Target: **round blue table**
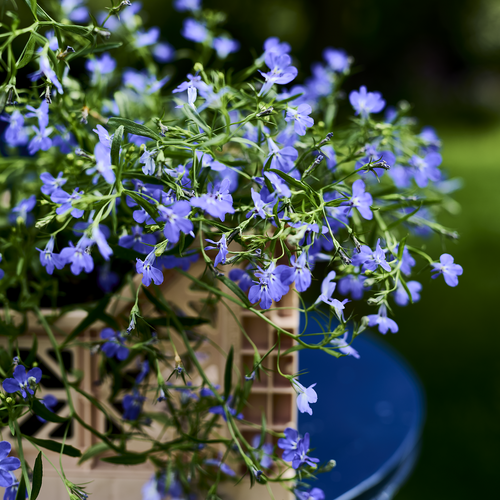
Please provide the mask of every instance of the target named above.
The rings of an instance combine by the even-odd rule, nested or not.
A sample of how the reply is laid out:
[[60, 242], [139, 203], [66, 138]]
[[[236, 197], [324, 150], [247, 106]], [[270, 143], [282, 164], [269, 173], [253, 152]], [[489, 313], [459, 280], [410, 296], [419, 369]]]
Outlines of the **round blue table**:
[[[313, 451], [309, 455], [320, 459], [322, 463], [334, 458], [337, 465], [330, 472], [321, 474], [311, 486], [321, 488], [325, 493], [325, 500], [386, 500], [392, 498], [411, 472], [418, 455], [420, 437], [425, 416], [425, 407], [422, 387], [414, 372], [404, 359], [381, 338], [364, 332], [352, 344], [361, 356], [358, 360], [350, 355], [337, 359], [319, 351], [304, 350], [299, 353], [299, 369], [308, 372], [300, 376], [300, 382], [307, 387], [311, 384], [317, 383], [318, 402], [311, 405], [313, 415], [299, 414], [299, 431], [302, 435], [309, 431]], [[306, 333], [314, 333], [318, 331], [317, 323], [310, 321]]]

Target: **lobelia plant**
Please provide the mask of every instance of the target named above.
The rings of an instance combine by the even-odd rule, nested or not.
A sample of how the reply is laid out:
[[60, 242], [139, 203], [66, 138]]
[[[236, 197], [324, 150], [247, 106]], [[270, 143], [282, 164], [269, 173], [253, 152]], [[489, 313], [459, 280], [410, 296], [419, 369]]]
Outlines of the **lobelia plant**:
[[[38, 391], [43, 374], [32, 360], [19, 358], [18, 337], [26, 331], [26, 316], [34, 314], [45, 330], [56, 354], [71, 410], [65, 424], [76, 421], [93, 433], [98, 443], [90, 450], [75, 450], [89, 458], [104, 450], [113, 452], [114, 463], [151, 463], [157, 471], [143, 489], [144, 500], [197, 495], [216, 499], [220, 481], [237, 481], [245, 469], [252, 483], [280, 482], [302, 500], [324, 500], [323, 491], [308, 484], [317, 473], [331, 470], [335, 463], [318, 464], [308, 438], [289, 428], [279, 435], [263, 426], [254, 426], [261, 434], [249, 442], [239, 430], [251, 385], [266, 370], [264, 361], [274, 349], [279, 363], [269, 368], [287, 379], [296, 392], [298, 411], [313, 414], [312, 405], [329, 390], [319, 382], [305, 388], [295, 375], [281, 373], [279, 357], [301, 349], [315, 349], [333, 356], [361, 356], [350, 344], [368, 325], [383, 333], [399, 331], [392, 308], [419, 301], [423, 279], [442, 277], [449, 286], [456, 286], [463, 269], [445, 252], [438, 261], [419, 248], [419, 239], [433, 233], [456, 240], [457, 235], [437, 222], [438, 213], [454, 207], [450, 195], [456, 187], [441, 168], [440, 141], [431, 128], [417, 129], [406, 102], [389, 108], [380, 94], [363, 87], [350, 92], [348, 102], [341, 87], [354, 62], [344, 51], [328, 47], [301, 86], [289, 45], [274, 37], [264, 41], [264, 51], [250, 67], [235, 73], [225, 61], [244, 48], [219, 27], [225, 16], [202, 8], [200, 0], [174, 0], [174, 8], [187, 14], [181, 33], [195, 48], [179, 51], [160, 39], [160, 29], [143, 27], [140, 3], [124, 0], [93, 16], [82, 1], [26, 1], [31, 19], [24, 28], [16, 9], [4, 10], [0, 35], [0, 49], [3, 78], [0, 100], [4, 128], [1, 146], [0, 290], [2, 334], [7, 341], [1, 359], [1, 425], [16, 438], [19, 458], [7, 458], [11, 444], [0, 442], [0, 486], [7, 486], [6, 498], [20, 497], [18, 487], [35, 499], [42, 481], [42, 449], [35, 464], [27, 464], [22, 451], [25, 438], [37, 447], [67, 452], [67, 446], [22, 436], [17, 420], [28, 412], [54, 422], [55, 397]], [[216, 387], [204, 371], [189, 337], [215, 301], [247, 309], [278, 331], [278, 341], [265, 356], [255, 350], [254, 365], [242, 384], [232, 383], [233, 352], [228, 351], [224, 387]], [[101, 358], [100, 377], [114, 380], [123, 396], [123, 433], [102, 434], [84, 422], [70, 401], [77, 382], [70, 382], [61, 355], [63, 348], [80, 343], [79, 335], [97, 319], [102, 323], [100, 338], [84, 344]], [[163, 300], [157, 288], [173, 267], [207, 295], [202, 318], [185, 318]], [[283, 330], [268, 314], [287, 293], [303, 294], [300, 311], [307, 317], [314, 310], [324, 318], [327, 328], [314, 339]], [[123, 285], [134, 289], [135, 301], [123, 326], [102, 311]], [[65, 312], [83, 308], [89, 312], [86, 321], [59, 343], [52, 326]], [[149, 435], [144, 401], [156, 401], [164, 425], [178, 433], [174, 439]], [[139, 371], [127, 393], [118, 383], [131, 359], [139, 362]], [[153, 325], [141, 310], [139, 297], [153, 305], [161, 316]], [[70, 499], [86, 498], [85, 490], [65, 479]], [[128, 450], [128, 442], [137, 438], [148, 443], [147, 453]], [[202, 276], [191, 274], [190, 267], [201, 258], [206, 268]], [[374, 312], [364, 317], [354, 306], [363, 300]], [[326, 269], [319, 296], [307, 295]], [[184, 77], [174, 71], [188, 60], [192, 70]], [[289, 350], [280, 348], [283, 337], [291, 337], [295, 345]], [[172, 336], [182, 339], [183, 351], [176, 349]], [[277, 448], [267, 441], [266, 435], [278, 437]], [[172, 374], [167, 382], [161, 374], [167, 366]], [[106, 407], [95, 401], [96, 411], [106, 413]], [[19, 482], [11, 471], [22, 468]], [[347, 118], [337, 118], [340, 105]], [[53, 308], [50, 318], [41, 308]]]

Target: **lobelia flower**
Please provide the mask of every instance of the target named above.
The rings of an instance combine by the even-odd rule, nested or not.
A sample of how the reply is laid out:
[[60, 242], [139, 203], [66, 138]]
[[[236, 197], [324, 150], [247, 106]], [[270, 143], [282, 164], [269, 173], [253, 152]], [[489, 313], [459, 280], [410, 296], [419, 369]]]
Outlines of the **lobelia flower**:
[[110, 262], [106, 262], [103, 266], [98, 266], [97, 271], [97, 284], [100, 289], [106, 293], [109, 293], [114, 290], [119, 283], [120, 282], [120, 278], [118, 274], [111, 270]]
[[136, 391], [134, 391], [133, 394], [129, 394], [125, 395], [122, 402], [124, 410], [123, 419], [126, 420], [137, 420], [142, 410], [142, 406], [146, 398], [142, 396]]
[[34, 386], [40, 382], [42, 375], [41, 369], [37, 367], [30, 369], [27, 373], [25, 367], [21, 365], [17, 365], [13, 373], [13, 378], [6, 378], [2, 384], [4, 390], [8, 393], [12, 393], [21, 392], [22, 397], [26, 399], [28, 393], [34, 396]]
[[297, 134], [303, 136], [306, 134], [306, 128], [310, 127], [314, 125], [314, 119], [309, 116], [312, 112], [312, 107], [308, 104], [304, 103], [299, 105], [297, 109], [292, 108], [288, 108], [285, 118], [286, 122], [294, 121], [294, 129]]
[[[14, 483], [6, 488], [4, 494], [3, 500], [16, 500], [19, 487], [19, 481], [16, 481], [14, 477]], [[29, 498], [26, 490], [25, 494], [25, 498]]]
[[93, 272], [94, 262], [88, 250], [94, 242], [86, 236], [83, 236], [78, 242], [76, 248], [71, 241], [70, 246], [62, 249], [60, 253], [60, 260], [66, 264], [71, 263], [71, 272], [75, 275], [79, 275], [83, 269], [87, 273]]
[[[100, 58], [98, 57], [90, 58], [86, 60], [85, 67], [91, 74], [91, 83], [96, 84], [101, 76], [108, 74], [113, 73], [116, 67], [116, 61], [105, 51]], [[97, 126], [103, 128], [103, 127], [99, 125]]]
[[207, 238], [206, 241], [215, 245], [216, 246], [209, 246], [205, 247], [205, 251], [206, 250], [218, 249], [219, 251], [215, 259], [214, 263], [214, 267], [217, 267], [219, 263], [226, 264], [226, 258], [228, 254], [228, 250], [225, 233], [223, 234], [219, 242], [216, 242], [212, 240]]
[[268, 468], [272, 467], [274, 463], [271, 457], [273, 453], [273, 445], [270, 443], [263, 443], [262, 447], [259, 447], [261, 436], [259, 435], [255, 435], [252, 440], [252, 446], [258, 457], [259, 461], [259, 465], [263, 468]]
[[[365, 191], [365, 186], [364, 182], [360, 178], [353, 183], [352, 188], [352, 195], [349, 201], [342, 203], [343, 206], [347, 206], [351, 207], [356, 208], [364, 219], [368, 220], [372, 220], [373, 216], [372, 211], [370, 207], [373, 201], [371, 194]], [[347, 216], [351, 208], [344, 209]]]
[[[42, 399], [38, 401], [46, 407], [49, 411], [53, 413], [56, 405], [57, 405], [58, 401], [56, 397], [50, 394], [49, 394]], [[45, 423], [46, 421], [45, 419], [37, 415], [37, 418], [40, 422]]]
[[432, 263], [433, 268], [432, 272], [436, 273], [431, 277], [435, 279], [441, 274], [442, 274], [447, 285], [454, 287], [458, 285], [458, 276], [463, 275], [463, 270], [462, 266], [454, 263], [454, 258], [449, 254], [444, 253], [440, 257], [440, 263]]
[[236, 40], [232, 39], [228, 37], [216, 37], [213, 41], [213, 47], [216, 51], [217, 55], [220, 59], [224, 59], [230, 54], [236, 52], [240, 49], [240, 43]]
[[260, 307], [263, 309], [269, 309], [272, 304], [272, 298], [269, 292], [269, 283], [267, 279], [261, 279], [257, 282], [253, 281], [254, 285], [250, 287], [249, 292], [248, 298], [251, 303], [255, 303], [260, 301]]
[[175, 50], [173, 46], [166, 42], [161, 42], [154, 45], [152, 49], [153, 56], [155, 60], [161, 63], [167, 63], [173, 60], [175, 55]]
[[[48, 81], [54, 85], [59, 93], [62, 94], [64, 93], [61, 83], [59, 81], [55, 72], [52, 68], [48, 57], [46, 52], [41, 52], [39, 59], [40, 72], [46, 77]], [[39, 77], [40, 73], [37, 73], [37, 80]]]
[[200, 10], [201, 8], [201, 0], [174, 0], [174, 9], [180, 12], [188, 11], [195, 12]]
[[374, 252], [366, 245], [361, 245], [359, 254], [355, 249], [352, 259], [352, 265], [363, 265], [363, 271], [369, 270], [375, 272], [380, 265], [385, 271], [390, 272], [391, 268], [389, 264], [386, 260], [385, 252], [387, 252], [380, 247], [380, 238], [379, 238], [376, 245], [376, 249]]
[[437, 181], [441, 179], [441, 173], [437, 167], [442, 163], [442, 156], [436, 152], [432, 152], [423, 157], [415, 155], [409, 160], [409, 164], [413, 167], [413, 172], [415, 181], [419, 187], [423, 188], [427, 186], [429, 180], [433, 181]]
[[44, 250], [37, 249], [40, 253], [40, 262], [43, 267], [45, 267], [48, 274], [51, 275], [53, 274], [54, 268], [61, 269], [63, 268], [65, 264], [60, 255], [53, 253], [54, 245], [54, 236], [51, 236]]
[[335, 279], [336, 275], [336, 271], [330, 271], [327, 276], [323, 279], [321, 287], [321, 293], [316, 302], [322, 301], [327, 302], [331, 297], [336, 288], [336, 284], [333, 280]]
[[83, 0], [62, 0], [60, 4], [62, 9], [64, 13], [70, 20], [74, 22], [79, 23], [85, 22], [88, 18], [88, 9], [81, 4], [86, 2]]
[[198, 261], [199, 257], [199, 253], [195, 252], [186, 255], [183, 257], [177, 257], [173, 255], [169, 255], [165, 256], [159, 258], [162, 266], [167, 269], [179, 268], [187, 272], [192, 264]]
[[160, 210], [161, 215], [159, 219], [160, 220], [165, 222], [164, 231], [165, 238], [169, 240], [169, 242], [174, 244], [178, 242], [181, 233], [187, 234], [193, 231], [193, 224], [187, 217], [192, 209], [188, 201], [178, 201], [169, 207], [165, 207]]
[[135, 40], [134, 41], [136, 48], [139, 48], [153, 45], [158, 41], [160, 34], [160, 28], [156, 27], [151, 27], [148, 31], [138, 30], [134, 33]]
[[136, 270], [138, 274], [143, 274], [142, 282], [144, 286], [149, 286], [152, 281], [157, 285], [162, 284], [164, 279], [163, 273], [157, 268], [153, 267], [156, 257], [154, 248], [147, 256], [143, 261], [137, 258], [136, 261]]
[[280, 438], [277, 443], [278, 447], [284, 450], [282, 455], [282, 459], [286, 461], [292, 461], [297, 451], [299, 440], [299, 435], [298, 431], [289, 427], [284, 430], [285, 438]]
[[248, 273], [241, 269], [232, 269], [229, 273], [229, 277], [232, 281], [237, 282], [239, 287], [245, 292], [251, 287], [253, 283], [252, 279]]
[[148, 151], [145, 149], [139, 160], [139, 164], [143, 164], [142, 170], [145, 175], [154, 175], [156, 171], [156, 166], [155, 159], [153, 151]]
[[196, 154], [199, 165], [203, 168], [208, 167], [215, 171], [222, 171], [226, 170], [227, 166], [214, 159], [210, 154], [204, 153], [200, 151], [196, 151]]
[[[403, 274], [407, 276], [411, 275], [412, 269], [416, 263], [415, 259], [411, 255], [406, 245], [403, 250], [403, 253], [401, 261], [400, 269]], [[397, 255], [399, 251], [399, 243], [395, 249], [395, 254]]]
[[193, 197], [191, 200], [191, 205], [202, 209], [213, 217], [217, 217], [222, 221], [224, 221], [226, 215], [235, 213], [233, 206], [233, 199], [229, 191], [231, 182], [230, 182], [229, 178], [224, 178], [221, 183], [216, 185], [212, 188], [212, 184], [209, 182], [207, 189], [207, 193], [199, 197]]
[[28, 145], [28, 151], [30, 155], [33, 155], [40, 150], [46, 151], [52, 147], [52, 139], [48, 136], [52, 133], [53, 129], [52, 127], [45, 128], [44, 126], [39, 128], [33, 125], [32, 128], [35, 132], [34, 136], [31, 140]]
[[131, 227], [131, 235], [121, 236], [118, 242], [119, 246], [126, 248], [132, 248], [133, 250], [143, 254], [148, 254], [150, 251], [150, 246], [154, 246], [156, 243], [156, 238], [154, 234], [143, 234], [143, 229], [140, 225], [136, 225]]
[[148, 375], [150, 370], [150, 366], [148, 360], [144, 360], [139, 366], [140, 366], [140, 371], [137, 377], [136, 378], [136, 384], [138, 384], [142, 382], [146, 377]]
[[441, 147], [441, 142], [434, 128], [427, 126], [424, 127], [419, 135], [420, 139], [424, 142], [427, 151], [438, 151]]
[[350, 62], [349, 58], [347, 54], [344, 50], [329, 47], [324, 49], [323, 53], [323, 57], [332, 71], [340, 73], [345, 73], [349, 68]]
[[58, 147], [63, 154], [69, 154], [74, 149], [77, 144], [76, 140], [73, 134], [64, 127], [60, 125], [56, 125], [56, 129], [60, 135], [56, 135], [52, 140], [52, 144], [54, 147]]
[[309, 491], [305, 491], [295, 490], [295, 493], [298, 499], [299, 500], [323, 500], [325, 499], [325, 495], [323, 491], [319, 488], [313, 488]]
[[284, 85], [289, 83], [296, 78], [298, 72], [297, 68], [291, 66], [291, 57], [287, 54], [283, 54], [279, 55], [274, 52], [267, 52], [265, 56], [265, 62], [270, 70], [269, 72], [265, 73], [259, 70], [259, 73], [264, 77], [265, 81], [259, 93], [259, 96], [265, 95], [275, 83]]
[[29, 139], [26, 131], [26, 127], [24, 127], [24, 117], [20, 111], [16, 110], [10, 115], [1, 115], [0, 120], [7, 122], [9, 124], [5, 131], [4, 136], [5, 141], [8, 146], [12, 147], [23, 146], [27, 144]]
[[291, 192], [286, 182], [282, 179], [276, 174], [272, 172], [264, 172], [264, 176], [270, 181], [275, 190], [274, 194], [279, 198], [287, 198], [291, 197]]
[[[0, 280], [4, 278], [5, 273], [3, 269], [0, 269]], [[0, 256], [0, 262], [2, 262], [3, 258], [1, 253]]]
[[348, 331], [346, 331], [344, 335], [340, 338], [331, 339], [330, 344], [332, 345], [337, 349], [339, 349], [343, 354], [352, 356], [357, 359], [361, 358], [360, 357], [359, 353], [352, 347], [347, 343]]
[[114, 253], [107, 242], [107, 238], [103, 232], [100, 228], [100, 225], [95, 225], [95, 223], [92, 227], [91, 236], [91, 240], [96, 243], [99, 250], [101, 254], [105, 260], [109, 260], [110, 256]]
[[273, 140], [269, 137], [268, 142], [269, 154], [266, 159], [266, 163], [269, 158], [272, 158], [271, 163], [271, 169], [275, 169], [280, 170], [286, 173], [290, 171], [294, 167], [294, 163], [298, 157], [298, 151], [294, 148], [290, 146], [285, 146], [284, 148], [280, 149]]
[[297, 450], [292, 460], [292, 467], [297, 470], [301, 465], [305, 464], [310, 466], [316, 469], [319, 459], [307, 456], [307, 452], [309, 451], [310, 442], [310, 438], [309, 433], [305, 433], [304, 438], [300, 439], [297, 446]]
[[264, 51], [263, 57], [265, 58], [273, 54], [277, 56], [288, 53], [292, 50], [289, 44], [285, 42], [280, 42], [279, 38], [275, 37], [269, 37], [265, 42], [263, 47]]
[[97, 183], [101, 175], [108, 184], [113, 184], [116, 179], [115, 174], [112, 168], [111, 160], [110, 149], [108, 148], [99, 141], [94, 148], [94, 154], [96, 162], [95, 167], [88, 168], [85, 174], [90, 175], [95, 174], [92, 180], [93, 185]]
[[188, 104], [195, 109], [196, 109], [194, 104], [196, 100], [197, 96], [197, 91], [199, 90], [202, 96], [206, 95], [210, 87], [204, 82], [202, 80], [201, 76], [197, 75], [187, 74], [188, 80], [180, 84], [177, 88], [172, 91], [172, 93], [177, 93], [187, 91], [188, 99]]
[[35, 108], [30, 105], [25, 106], [27, 107], [25, 108], [31, 112], [26, 114], [26, 118], [37, 117], [40, 129], [43, 129], [47, 127], [49, 123], [49, 105], [47, 101], [43, 100], [41, 103], [39, 108]]
[[184, 19], [183, 27], [181, 32], [182, 36], [188, 40], [192, 41], [196, 43], [201, 43], [205, 41], [208, 37], [209, 33], [205, 25], [191, 18]]
[[209, 413], [210, 413], [222, 416], [225, 421], [227, 421], [226, 410], [232, 416], [239, 420], [243, 419], [243, 415], [241, 413], [237, 414], [235, 409], [231, 406], [232, 400], [232, 396], [230, 396], [224, 405], [220, 405], [213, 407], [209, 408]]
[[123, 81], [124, 85], [130, 87], [136, 91], [137, 93], [150, 95], [153, 94], [162, 88], [169, 80], [170, 76], [166, 76], [159, 81], [156, 76], [146, 71], [137, 71], [132, 69], [124, 70], [123, 77]]
[[291, 285], [294, 281], [295, 283], [297, 291], [302, 292], [306, 291], [311, 284], [312, 279], [310, 270], [306, 266], [307, 261], [306, 260], [307, 254], [303, 251], [297, 259], [294, 255], [291, 259], [292, 268], [288, 267], [282, 271], [281, 275], [282, 283], [285, 285]]
[[[363, 148], [366, 154], [367, 155], [357, 161], [355, 165], [356, 170], [360, 168], [369, 163], [373, 164], [379, 162], [384, 162], [388, 165], [392, 167], [396, 162], [396, 158], [393, 152], [386, 150], [382, 151], [378, 151], [375, 145], [369, 143]], [[376, 176], [380, 177], [384, 174], [386, 169], [380, 167], [376, 167], [372, 166], [371, 170]], [[359, 173], [365, 174], [367, 170], [363, 170]]]
[[9, 220], [11, 224], [15, 224], [20, 221], [27, 226], [32, 225], [34, 220], [34, 216], [30, 213], [36, 205], [36, 197], [37, 196], [33, 195], [28, 198], [20, 201], [11, 211], [9, 215]]
[[99, 138], [99, 142], [104, 146], [109, 149], [111, 149], [113, 137], [113, 135], [110, 136], [107, 130], [101, 125], [97, 125], [95, 130], [94, 128], [93, 131], [97, 134]]
[[352, 299], [357, 300], [361, 300], [363, 296], [365, 288], [363, 284], [367, 278], [361, 275], [355, 274], [349, 274], [339, 280], [338, 285], [338, 289], [339, 293], [345, 296], [351, 295]]
[[[398, 282], [397, 288], [393, 295], [395, 302], [400, 306], [404, 306], [408, 305], [410, 299], [407, 292], [403, 286], [401, 282]], [[420, 296], [419, 292], [422, 290], [422, 286], [419, 282], [415, 281], [408, 281], [406, 284], [411, 296], [413, 302], [416, 302], [420, 300]]]
[[377, 314], [368, 315], [368, 326], [378, 326], [379, 333], [386, 334], [388, 330], [394, 333], [398, 332], [398, 326], [395, 321], [387, 317], [387, 308], [385, 304], [381, 305]]
[[[21, 463], [19, 459], [15, 457], [8, 457], [11, 451], [11, 444], [6, 441], [0, 441], [0, 486], [8, 488], [13, 486], [16, 482], [14, 475], [10, 472], [21, 468]], [[7, 490], [4, 494], [7, 495]]]
[[111, 328], [104, 328], [100, 334], [101, 339], [108, 340], [101, 347], [101, 349], [108, 358], [116, 357], [119, 361], [123, 361], [128, 358], [129, 353], [129, 349], [125, 345], [125, 336], [120, 332], [115, 331]]
[[206, 459], [204, 462], [205, 464], [215, 466], [219, 468], [222, 472], [230, 476], [235, 478], [236, 474], [227, 464], [221, 462], [221, 460], [215, 459]]
[[267, 282], [270, 297], [274, 300], [277, 301], [281, 300], [282, 296], [288, 293], [289, 289], [289, 286], [283, 283], [283, 274], [288, 273], [290, 269], [288, 266], [282, 265], [277, 266], [274, 261], [264, 270], [259, 267], [259, 271], [254, 273], [256, 276]]
[[366, 86], [361, 86], [359, 91], [352, 91], [349, 96], [350, 103], [356, 111], [355, 115], [361, 115], [362, 118], [368, 118], [370, 113], [379, 113], [385, 106], [385, 102], [379, 92], [367, 92]]
[[[254, 207], [251, 211], [247, 213], [246, 218], [250, 218], [258, 215], [262, 218], [265, 219], [273, 216], [272, 208], [275, 203], [275, 199], [270, 203], [266, 203], [262, 198], [260, 193], [251, 188], [251, 193], [252, 199], [254, 203]], [[263, 190], [260, 192], [264, 192], [264, 188]]]
[[297, 393], [297, 407], [301, 413], [307, 413], [312, 416], [312, 410], [309, 405], [317, 402], [318, 398], [317, 394], [313, 388], [317, 385], [316, 383], [306, 388], [295, 379], [293, 379], [292, 384]]
[[336, 154], [334, 148], [330, 145], [326, 145], [321, 148], [321, 151], [323, 155], [324, 155], [326, 159], [326, 163], [328, 170], [333, 171], [335, 168], [337, 164]]

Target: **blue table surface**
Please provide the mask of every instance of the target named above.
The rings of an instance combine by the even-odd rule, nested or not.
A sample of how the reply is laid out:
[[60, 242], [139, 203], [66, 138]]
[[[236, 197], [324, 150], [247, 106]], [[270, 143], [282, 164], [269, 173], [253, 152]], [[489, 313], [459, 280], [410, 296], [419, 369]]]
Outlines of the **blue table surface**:
[[[299, 430], [301, 434], [309, 432], [313, 451], [309, 455], [320, 459], [322, 463], [334, 458], [337, 464], [331, 472], [318, 475], [319, 480], [310, 485], [324, 489], [326, 500], [355, 498], [388, 475], [406, 459], [417, 446], [422, 428], [425, 414], [423, 392], [419, 382], [411, 368], [401, 356], [385, 342], [383, 336], [364, 332], [351, 344], [360, 353], [360, 359], [348, 356], [337, 359], [319, 351], [301, 350], [299, 356], [299, 369], [308, 372], [300, 376], [299, 381], [307, 387], [317, 382], [315, 389], [318, 395], [318, 402], [311, 405], [313, 415], [299, 414]], [[317, 325], [311, 320], [305, 333], [314, 333], [318, 331]]]

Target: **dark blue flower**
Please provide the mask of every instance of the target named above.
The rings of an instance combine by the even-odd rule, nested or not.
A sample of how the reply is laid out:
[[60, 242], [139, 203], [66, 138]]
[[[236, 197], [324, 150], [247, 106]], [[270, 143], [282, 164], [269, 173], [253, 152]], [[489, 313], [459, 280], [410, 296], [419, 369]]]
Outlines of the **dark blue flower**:
[[75, 188], [72, 194], [70, 195], [60, 188], [56, 188], [51, 195], [51, 201], [62, 205], [56, 209], [56, 214], [60, 215], [70, 210], [71, 210], [71, 215], [75, 218], [81, 218], [84, 213], [84, 209], [72, 208], [72, 202], [81, 199], [81, 193], [79, 192], [79, 188]]
[[184, 20], [183, 28], [181, 32], [182, 36], [188, 40], [198, 43], [204, 42], [208, 37], [209, 33], [205, 25], [191, 18], [188, 18]]
[[367, 92], [366, 86], [361, 86], [359, 91], [352, 91], [349, 96], [350, 103], [356, 111], [355, 115], [360, 115], [364, 118], [368, 118], [369, 114], [380, 112], [385, 106], [385, 102], [379, 92]]
[[22, 200], [14, 207], [9, 215], [9, 220], [11, 224], [15, 224], [21, 220], [27, 227], [33, 223], [34, 219], [33, 215], [30, 213], [36, 205], [36, 197], [37, 196], [33, 195], [28, 198]]
[[253, 282], [251, 277], [248, 273], [241, 269], [232, 269], [229, 273], [229, 278], [233, 281], [237, 282], [240, 288], [245, 292], [252, 286]]
[[137, 420], [142, 410], [143, 404], [146, 398], [142, 396], [136, 391], [134, 391], [133, 394], [128, 394], [124, 396], [123, 401], [123, 407], [124, 411], [123, 418], [125, 420]]
[[324, 491], [318, 488], [314, 488], [309, 491], [305, 491], [295, 490], [295, 493], [298, 499], [299, 500], [325, 500], [325, 496]]
[[28, 137], [27, 130], [24, 126], [24, 118], [20, 111], [16, 110], [10, 115], [4, 115], [0, 116], [0, 120], [8, 122], [9, 124], [5, 131], [4, 136], [5, 141], [8, 146], [12, 147], [23, 146], [27, 144], [29, 138]]
[[[395, 302], [400, 306], [406, 306], [409, 302], [410, 299], [408, 293], [400, 282], [399, 282], [396, 290], [393, 294]], [[415, 281], [407, 281], [406, 285], [411, 295], [412, 301], [416, 302], [420, 300], [420, 291], [422, 290], [422, 286], [419, 282]]]
[[349, 69], [350, 62], [350, 58], [344, 50], [340, 49], [336, 49], [329, 47], [323, 50], [323, 57], [332, 71], [336, 72], [343, 73]]
[[310, 127], [314, 125], [314, 119], [309, 116], [312, 112], [312, 107], [308, 104], [304, 103], [299, 105], [297, 109], [291, 108], [287, 108], [287, 113], [285, 117], [286, 122], [294, 121], [294, 129], [297, 134], [303, 136], [306, 134], [306, 128]]
[[232, 39], [228, 37], [216, 37], [213, 41], [213, 46], [216, 51], [217, 55], [220, 59], [224, 59], [230, 54], [238, 51], [240, 47], [240, 43], [236, 40]]
[[297, 259], [294, 255], [291, 258], [292, 267], [284, 269], [281, 274], [282, 283], [285, 285], [291, 285], [294, 281], [297, 291], [302, 292], [306, 291], [311, 284], [312, 277], [310, 271], [306, 265], [306, 259], [307, 255], [304, 251]]
[[87, 273], [93, 272], [94, 264], [93, 259], [87, 249], [93, 245], [93, 241], [85, 236], [83, 236], [78, 242], [76, 248], [72, 242], [69, 242], [70, 246], [62, 249], [60, 253], [60, 259], [65, 265], [71, 262], [71, 272], [75, 275], [79, 275], [83, 269]]
[[[40, 403], [46, 407], [50, 412], [54, 412], [54, 409], [58, 402], [57, 398], [54, 396], [50, 394], [49, 394], [39, 401], [41, 402]], [[46, 421], [45, 419], [37, 415], [37, 419], [41, 422], [45, 423]]]
[[307, 456], [307, 452], [309, 451], [310, 442], [310, 438], [309, 433], [306, 433], [303, 439], [299, 440], [297, 447], [297, 451], [292, 460], [292, 468], [297, 469], [304, 464], [308, 465], [316, 469], [319, 459]]
[[296, 78], [298, 72], [297, 68], [291, 66], [291, 57], [287, 54], [278, 55], [274, 52], [267, 52], [265, 56], [265, 61], [270, 71], [266, 73], [259, 71], [264, 78], [265, 82], [260, 91], [259, 96], [265, 95], [271, 88], [275, 84], [287, 84]]
[[221, 462], [221, 460], [215, 459], [208, 459], [204, 461], [205, 464], [215, 466], [219, 468], [224, 473], [230, 476], [235, 478], [236, 474], [227, 464]]
[[27, 398], [27, 393], [34, 395], [34, 386], [40, 382], [42, 375], [41, 369], [37, 367], [26, 372], [25, 366], [17, 365], [13, 373], [13, 378], [7, 378], [3, 381], [2, 385], [5, 392], [10, 393], [20, 392], [23, 398]]
[[138, 274], [143, 274], [142, 282], [144, 286], [149, 286], [153, 280], [155, 285], [159, 285], [163, 283], [164, 276], [160, 269], [153, 267], [156, 258], [154, 248], [147, 256], [143, 261], [137, 258], [136, 261], [136, 270]]
[[231, 194], [229, 194], [230, 182], [229, 178], [225, 178], [221, 183], [216, 185], [212, 189], [212, 185], [210, 182], [207, 188], [207, 193], [191, 199], [191, 205], [202, 209], [214, 217], [219, 217], [221, 221], [224, 221], [226, 214], [233, 214], [235, 211], [233, 207], [233, 200]]
[[395, 321], [387, 317], [387, 308], [384, 304], [381, 305], [377, 314], [369, 315], [367, 317], [369, 326], [378, 326], [379, 333], [386, 334], [388, 330], [394, 333], [398, 332], [398, 326]]
[[53, 131], [52, 127], [40, 127], [32, 126], [32, 128], [35, 132], [34, 136], [31, 140], [28, 145], [28, 151], [30, 155], [33, 155], [40, 150], [46, 151], [52, 147], [52, 140], [49, 136]]
[[45, 267], [48, 274], [51, 275], [53, 274], [54, 268], [61, 269], [64, 267], [65, 263], [59, 254], [53, 253], [54, 245], [54, 238], [55, 237], [51, 236], [44, 250], [37, 249], [40, 253], [40, 261], [41, 265]]
[[[16, 481], [15, 476], [10, 472], [21, 468], [21, 463], [19, 459], [15, 457], [8, 457], [11, 451], [11, 444], [6, 441], [0, 441], [0, 486], [5, 487], [9, 487], [13, 486]], [[4, 493], [7, 494], [7, 491]]]
[[101, 349], [108, 358], [116, 357], [119, 361], [123, 361], [128, 358], [129, 353], [129, 349], [125, 345], [125, 336], [120, 332], [115, 331], [111, 328], [105, 328], [100, 332], [100, 337], [106, 341], [101, 347]]
[[170, 243], [178, 243], [181, 233], [188, 234], [193, 231], [193, 224], [187, 217], [192, 209], [188, 201], [178, 201], [168, 207], [158, 208], [161, 214], [159, 220], [165, 222], [164, 231], [165, 238], [167, 238]]
[[299, 440], [299, 434], [297, 430], [296, 430], [289, 427], [284, 430], [285, 438], [280, 438], [277, 443], [278, 447], [284, 450], [282, 456], [283, 460], [288, 461], [292, 461], [297, 451]]
[[434, 274], [431, 278], [435, 279], [441, 274], [442, 274], [447, 285], [454, 287], [458, 285], [458, 276], [463, 275], [463, 270], [462, 266], [454, 263], [454, 258], [449, 254], [444, 253], [440, 257], [440, 263], [433, 263], [432, 265]]
[[235, 409], [231, 405], [232, 399], [231, 395], [227, 401], [224, 405], [220, 405], [213, 407], [209, 408], [209, 413], [210, 413], [222, 416], [225, 421], [227, 421], [226, 414], [226, 410], [232, 416], [239, 420], [243, 419], [243, 415], [241, 413], [237, 414]]
[[214, 263], [214, 267], [217, 267], [219, 263], [225, 264], [228, 251], [225, 234], [224, 233], [218, 243], [212, 240], [207, 238], [206, 241], [215, 245], [216, 246], [208, 246], [204, 249], [207, 250], [218, 249], [219, 251], [215, 259]]
[[131, 227], [131, 235], [126, 235], [119, 238], [118, 244], [125, 248], [131, 248], [136, 251], [143, 254], [148, 254], [151, 250], [151, 246], [154, 246], [156, 242], [156, 238], [154, 234], [144, 234], [142, 226], [136, 225]]

